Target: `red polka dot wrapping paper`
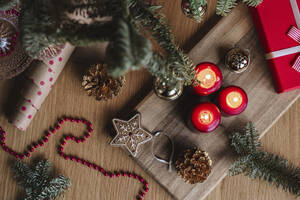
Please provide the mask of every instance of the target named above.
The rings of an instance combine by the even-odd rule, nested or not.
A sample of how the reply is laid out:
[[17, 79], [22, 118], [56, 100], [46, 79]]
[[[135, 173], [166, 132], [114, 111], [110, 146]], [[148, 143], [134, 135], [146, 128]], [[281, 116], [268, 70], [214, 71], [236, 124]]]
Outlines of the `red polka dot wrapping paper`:
[[53, 58], [49, 59], [45, 59], [41, 62], [37, 61], [31, 67], [26, 74], [27, 81], [24, 88], [22, 89], [21, 94], [22, 98], [16, 108], [15, 112], [10, 120], [12, 124], [22, 131], [25, 131], [30, 124], [35, 115], [50, 92], [53, 86], [67, 62], [69, 58], [74, 50], [73, 46], [67, 43], [62, 50], [60, 54]]

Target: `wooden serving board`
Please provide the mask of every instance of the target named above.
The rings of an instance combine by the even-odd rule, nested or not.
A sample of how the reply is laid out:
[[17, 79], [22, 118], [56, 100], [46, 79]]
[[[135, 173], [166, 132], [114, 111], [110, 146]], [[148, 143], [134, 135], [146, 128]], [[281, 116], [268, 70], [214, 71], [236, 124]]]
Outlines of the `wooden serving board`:
[[[142, 114], [142, 126], [150, 131], [154, 132], [161, 129], [174, 139], [176, 151], [175, 156], [186, 147], [198, 147], [208, 152], [213, 161], [212, 173], [204, 183], [193, 185], [186, 184], [176, 173], [175, 168], [170, 174], [166, 166], [156, 161], [151, 154], [151, 142], [147, 143], [140, 148], [140, 152], [135, 160], [165, 188], [175, 199], [194, 200], [204, 199], [226, 175], [228, 167], [233, 158], [233, 154], [228, 144], [228, 132], [236, 126], [248, 121], [252, 121], [258, 129], [262, 137], [268, 130], [300, 95], [300, 90], [278, 95], [275, 91], [270, 73], [257, 35], [248, 9], [246, 6], [241, 5], [236, 8], [226, 17], [222, 18], [216, 26], [190, 51], [189, 55], [196, 64], [202, 62], [206, 61], [215, 63], [222, 68], [225, 82], [224, 85], [238, 85], [245, 89], [249, 98], [249, 105], [245, 112], [237, 117], [223, 118], [222, 124], [217, 130], [210, 134], [197, 134], [192, 132], [187, 128], [186, 123], [190, 110], [199, 102], [207, 99], [194, 96], [187, 91], [178, 101], [169, 102], [158, 98], [152, 91], [135, 109]], [[249, 49], [251, 53], [251, 65], [247, 71], [241, 74], [230, 73], [224, 66], [223, 61], [226, 51], [235, 45]], [[157, 152], [165, 151], [167, 143], [162, 142], [155, 146]]]

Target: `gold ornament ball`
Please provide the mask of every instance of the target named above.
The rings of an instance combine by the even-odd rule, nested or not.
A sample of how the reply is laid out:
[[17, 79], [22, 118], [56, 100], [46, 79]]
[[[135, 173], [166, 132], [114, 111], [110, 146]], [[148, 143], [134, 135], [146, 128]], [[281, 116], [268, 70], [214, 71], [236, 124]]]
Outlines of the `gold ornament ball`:
[[212, 165], [212, 161], [208, 155], [208, 153], [204, 151], [198, 150], [200, 149], [188, 149], [184, 151], [184, 152], [177, 160], [175, 164], [177, 171], [178, 175], [182, 177], [184, 181], [190, 184], [202, 183], [203, 182], [207, 179], [211, 172]]
[[232, 49], [226, 54], [225, 62], [225, 66], [231, 70], [232, 71], [237, 73], [241, 73], [245, 71], [248, 67], [250, 63], [250, 54], [248, 50], [244, 50], [238, 47], [236, 47]]
[[172, 87], [168, 86], [168, 84], [167, 83], [162, 81], [158, 78], [156, 78], [156, 79], [154, 82], [154, 90], [157, 96], [165, 100], [170, 100], [170, 101], [178, 99], [182, 94], [183, 92], [183, 85], [181, 82], [177, 82], [177, 84], [176, 85]]

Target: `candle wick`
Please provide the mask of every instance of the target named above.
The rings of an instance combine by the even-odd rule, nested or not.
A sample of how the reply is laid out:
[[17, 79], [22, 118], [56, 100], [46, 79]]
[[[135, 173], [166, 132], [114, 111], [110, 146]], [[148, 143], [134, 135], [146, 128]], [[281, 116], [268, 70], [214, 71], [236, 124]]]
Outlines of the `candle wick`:
[[206, 74], [208, 75], [205, 75], [206, 80], [207, 79], [211, 79], [211, 75], [210, 74]]

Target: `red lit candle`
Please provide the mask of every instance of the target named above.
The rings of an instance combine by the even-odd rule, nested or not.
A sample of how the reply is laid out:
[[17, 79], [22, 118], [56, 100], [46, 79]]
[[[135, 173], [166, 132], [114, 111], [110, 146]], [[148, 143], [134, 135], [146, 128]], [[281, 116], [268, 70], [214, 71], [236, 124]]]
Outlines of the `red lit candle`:
[[196, 77], [194, 81], [194, 86], [193, 86], [195, 93], [201, 96], [205, 96], [215, 92], [216, 91], [220, 88], [222, 84], [223, 78], [222, 74], [220, 70], [215, 64], [206, 62], [204, 63], [198, 64], [196, 68], [195, 67], [196, 73]]
[[206, 102], [207, 103], [202, 103], [196, 106], [193, 110], [191, 116], [191, 122], [194, 128], [199, 131], [201, 132], [208, 133], [213, 131], [220, 125], [221, 119], [221, 115], [220, 111], [216, 105], [212, 103]]
[[218, 101], [219, 107], [221, 111], [228, 115], [237, 115], [241, 113], [246, 109], [248, 102], [248, 98], [246, 93], [242, 88], [235, 86], [229, 86], [221, 90], [220, 94], [219, 92]]

